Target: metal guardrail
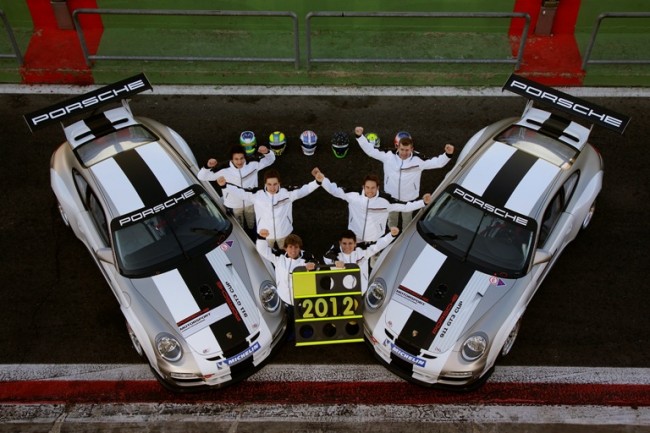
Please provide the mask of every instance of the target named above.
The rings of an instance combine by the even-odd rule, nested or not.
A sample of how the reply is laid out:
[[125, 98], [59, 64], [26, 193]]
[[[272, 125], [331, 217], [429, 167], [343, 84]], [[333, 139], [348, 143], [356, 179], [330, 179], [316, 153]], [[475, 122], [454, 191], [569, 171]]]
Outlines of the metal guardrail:
[[[323, 12], [311, 12], [306, 15], [306, 31], [307, 69], [311, 63], [319, 62], [323, 63], [330, 62], [340, 63], [344, 62], [359, 63], [365, 62], [386, 63], [515, 63], [515, 71], [520, 68], [522, 61], [524, 48], [527, 40], [531, 19], [528, 13], [467, 13], [417, 12]], [[523, 30], [516, 59], [492, 59], [488, 58], [482, 59], [447, 58], [412, 58], [408, 59], [398, 58], [317, 58], [312, 56], [311, 35], [311, 19], [315, 17], [371, 17], [426, 18], [521, 18], [526, 20]]]
[[[162, 60], [181, 61], [237, 61], [260, 62], [293, 62], [297, 70], [300, 62], [298, 27], [297, 15], [293, 12], [269, 11], [235, 11], [205, 10], [167, 10], [117, 9], [90, 9], [80, 8], [73, 11], [73, 23], [78, 35], [84, 58], [88, 67], [92, 67], [92, 60], [153, 60], [158, 61]], [[185, 16], [251, 16], [274, 17], [288, 17], [292, 19], [294, 40], [294, 57], [237, 57], [203, 56], [137, 56], [115, 55], [90, 55], [79, 20], [79, 14], [129, 15]]]
[[19, 48], [12, 28], [9, 23], [3, 10], [0, 10], [0, 17], [3, 22], [8, 36], [14, 52], [14, 54], [0, 54], [0, 58], [16, 58], [22, 67], [23, 61], [23, 57]]
[[612, 59], [590, 60], [591, 54], [595, 43], [596, 37], [599, 31], [601, 23], [605, 18], [650, 18], [650, 12], [631, 12], [627, 13], [605, 12], [598, 16], [587, 48], [583, 59], [582, 70], [586, 70], [586, 68], [589, 63], [594, 64], [650, 64], [650, 59], [638, 59], [618, 60]]

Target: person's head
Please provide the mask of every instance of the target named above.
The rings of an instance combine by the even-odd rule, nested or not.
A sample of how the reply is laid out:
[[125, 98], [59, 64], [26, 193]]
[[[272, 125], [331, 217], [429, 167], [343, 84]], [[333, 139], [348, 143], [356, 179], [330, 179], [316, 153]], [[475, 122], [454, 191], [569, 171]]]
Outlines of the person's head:
[[347, 230], [343, 231], [339, 239], [339, 243], [340, 249], [344, 254], [351, 254], [356, 247], [357, 242], [356, 241], [356, 237], [355, 233], [351, 230], [347, 229]]
[[230, 159], [235, 167], [239, 169], [243, 167], [246, 163], [246, 156], [244, 148], [241, 146], [232, 146], [230, 150]]
[[378, 191], [379, 183], [379, 177], [373, 174], [369, 174], [364, 178], [363, 187], [363, 192], [366, 197], [371, 198], [377, 195]]
[[403, 138], [412, 138], [409, 132], [405, 131], [400, 131], [395, 135], [394, 140], [394, 145], [395, 149], [397, 149], [399, 144], [399, 141]]
[[409, 137], [405, 137], [400, 139], [398, 144], [397, 151], [398, 156], [403, 160], [409, 158], [413, 155], [413, 150], [414, 148], [412, 139]]
[[267, 192], [271, 194], [277, 194], [280, 188], [280, 173], [276, 170], [272, 169], [266, 171], [264, 175], [264, 188]]
[[303, 244], [302, 240], [298, 235], [294, 234], [290, 234], [285, 238], [284, 247], [286, 253], [289, 258], [293, 259], [297, 259], [300, 255], [302, 248]]

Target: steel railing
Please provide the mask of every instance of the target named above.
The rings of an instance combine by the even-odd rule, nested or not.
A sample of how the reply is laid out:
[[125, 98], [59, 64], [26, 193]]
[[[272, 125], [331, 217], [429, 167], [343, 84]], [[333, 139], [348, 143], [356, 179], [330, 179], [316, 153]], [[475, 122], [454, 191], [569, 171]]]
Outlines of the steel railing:
[[650, 12], [632, 12], [626, 13], [610, 12], [606, 12], [601, 14], [597, 17], [595, 25], [591, 35], [590, 41], [584, 55], [582, 66], [582, 70], [586, 70], [587, 64], [650, 64], [650, 59], [608, 59], [592, 60], [590, 59], [593, 48], [595, 44], [596, 37], [599, 31], [602, 21], [606, 18], [650, 18]]
[[0, 58], [16, 58], [22, 67], [23, 61], [23, 57], [19, 48], [12, 28], [7, 19], [5, 14], [3, 10], [0, 10], [0, 18], [4, 24], [9, 40], [15, 54], [4, 54], [0, 53]]
[[[80, 8], [73, 11], [73, 23], [78, 35], [83, 55], [87, 65], [91, 68], [93, 60], [149, 60], [162, 61], [166, 60], [177, 61], [215, 61], [234, 62], [238, 61], [257, 62], [293, 62], [297, 70], [299, 67], [300, 59], [297, 15], [293, 12], [271, 11], [231, 11], [209, 10], [152, 10], [130, 9], [88, 9]], [[292, 19], [293, 27], [294, 57], [252, 57], [204, 56], [165, 56], [129, 55], [90, 55], [84, 36], [78, 17], [83, 14], [114, 15], [145, 15], [168, 16], [200, 16], [204, 17], [215, 16], [247, 16], [270, 17], [288, 17]]]
[[[309, 12], [306, 17], [306, 34], [307, 68], [313, 63], [340, 63], [344, 62], [357, 63], [373, 62], [378, 63], [515, 63], [515, 71], [520, 68], [523, 58], [523, 54], [528, 35], [531, 19], [528, 13], [483, 13], [477, 12], [473, 13], [413, 12], [330, 12], [320, 11], [318, 12]], [[455, 58], [347, 58], [340, 57], [332, 58], [317, 58], [312, 55], [311, 32], [311, 20], [316, 17], [342, 18], [359, 17], [368, 17], [372, 18], [379, 17], [414, 18], [518, 18], [525, 19], [525, 24], [521, 36], [517, 57], [502, 59], [485, 58], [477, 59]]]

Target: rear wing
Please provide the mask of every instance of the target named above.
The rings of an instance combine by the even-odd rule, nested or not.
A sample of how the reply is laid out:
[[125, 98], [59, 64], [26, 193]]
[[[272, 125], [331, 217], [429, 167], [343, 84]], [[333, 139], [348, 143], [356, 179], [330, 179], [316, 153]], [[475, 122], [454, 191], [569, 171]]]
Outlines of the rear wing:
[[619, 133], [623, 134], [630, 120], [629, 117], [560, 91], [540, 84], [522, 77], [512, 73], [502, 89], [507, 90], [527, 98], [533, 101], [548, 105], [557, 109], [562, 112], [574, 115], [586, 120], [593, 124], [599, 125]]
[[84, 94], [27, 114], [24, 117], [31, 132], [53, 123], [94, 110], [102, 106], [119, 101], [146, 90], [154, 90], [145, 75], [142, 73], [137, 75]]

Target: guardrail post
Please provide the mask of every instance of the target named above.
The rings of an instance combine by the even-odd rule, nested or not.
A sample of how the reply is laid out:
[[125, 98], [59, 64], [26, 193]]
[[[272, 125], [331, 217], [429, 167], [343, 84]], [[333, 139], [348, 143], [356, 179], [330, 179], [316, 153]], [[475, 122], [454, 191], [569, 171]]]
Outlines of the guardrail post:
[[57, 25], [59, 29], [65, 30], [69, 30], [74, 29], [72, 18], [72, 16], [68, 7], [67, 0], [50, 0], [51, 7], [52, 7]]

